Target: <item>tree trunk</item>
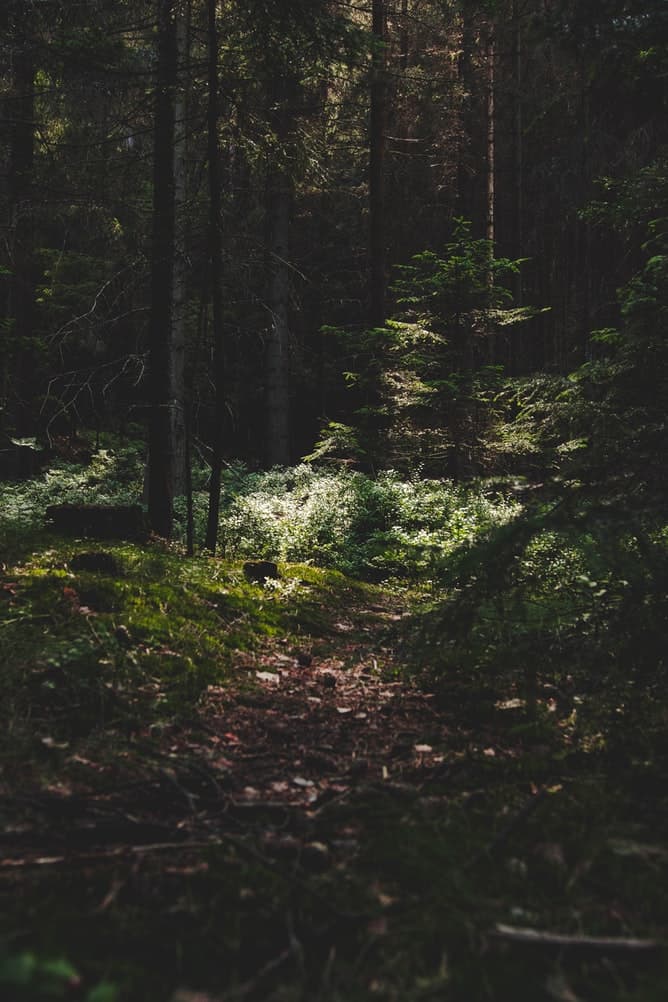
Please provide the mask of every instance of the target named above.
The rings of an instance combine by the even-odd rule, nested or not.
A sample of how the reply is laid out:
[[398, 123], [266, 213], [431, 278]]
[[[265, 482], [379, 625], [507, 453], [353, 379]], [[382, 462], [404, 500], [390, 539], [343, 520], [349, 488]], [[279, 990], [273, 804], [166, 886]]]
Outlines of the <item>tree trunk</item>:
[[225, 380], [223, 318], [222, 273], [223, 254], [221, 224], [222, 194], [220, 168], [220, 153], [218, 136], [219, 110], [218, 36], [216, 20], [217, 0], [208, 0], [208, 94], [207, 127], [209, 195], [210, 202], [208, 239], [209, 243], [210, 284], [213, 320], [215, 402], [213, 444], [208, 513], [205, 546], [214, 555], [217, 544], [224, 441], [225, 413]]
[[172, 531], [173, 468], [174, 461], [172, 412], [174, 408], [173, 387], [173, 351], [172, 334], [175, 228], [174, 155], [175, 116], [174, 101], [177, 78], [177, 51], [174, 0], [158, 0], [158, 58], [155, 109], [153, 233], [151, 279], [151, 305], [149, 339], [149, 367], [151, 414], [149, 432], [148, 503], [149, 519], [152, 530], [169, 539]]
[[16, 410], [17, 426], [21, 429], [27, 418], [31, 378], [30, 347], [34, 324], [35, 300], [33, 190], [34, 143], [35, 121], [34, 44], [28, 27], [24, 24], [25, 15], [18, 9], [23, 5], [16, 3], [11, 7], [11, 93], [8, 101], [10, 125], [9, 132], [8, 206], [10, 243], [10, 265], [12, 274], [9, 291], [9, 308], [10, 326], [5, 330], [11, 341], [2, 353], [2, 411], [4, 415], [11, 384], [16, 399], [11, 410]]
[[172, 347], [173, 396], [174, 404], [172, 409], [173, 475], [174, 494], [181, 497], [186, 491], [185, 351], [186, 347], [187, 257], [187, 98], [189, 79], [189, 56], [190, 0], [182, 0], [177, 14], [176, 29], [177, 69], [177, 84], [175, 94], [174, 181], [175, 213], [175, 246], [173, 288]]
[[384, 171], [387, 105], [386, 95], [385, 0], [372, 0], [372, 29], [374, 49], [372, 55], [370, 107], [369, 203], [369, 326], [374, 327], [383, 327], [386, 317], [386, 240], [384, 214], [385, 208], [385, 184]]
[[292, 182], [286, 169], [270, 168], [267, 189], [267, 218], [269, 298], [268, 304], [271, 316], [271, 324], [266, 348], [265, 369], [266, 380], [267, 460], [269, 466], [290, 464], [290, 450], [289, 353], [290, 349], [289, 314], [290, 279], [288, 262], [290, 221], [292, 198]]
[[400, 67], [402, 72], [406, 71], [408, 67], [409, 57], [409, 40], [408, 17], [408, 0], [401, 0], [400, 56]]
[[457, 69], [460, 94], [459, 117], [459, 134], [457, 138], [457, 215], [467, 219], [473, 219], [476, 200], [474, 196], [472, 156], [473, 132], [472, 95], [475, 87], [473, 66], [474, 34], [471, 13], [466, 5], [461, 15], [461, 40]]
[[[512, 0], [512, 15], [514, 35], [514, 85], [513, 89], [514, 111], [514, 179], [514, 256], [519, 259], [523, 254], [523, 211], [524, 189], [523, 177], [524, 169], [523, 140], [523, 117], [522, 30], [521, 14], [518, 0]], [[518, 306], [522, 305], [523, 297], [523, 280], [520, 268], [515, 278], [515, 301]]]
[[[486, 137], [487, 159], [486, 210], [486, 237], [490, 244], [490, 255], [494, 253], [493, 248], [496, 237], [495, 226], [495, 198], [496, 178], [495, 174], [496, 144], [495, 117], [495, 61], [496, 49], [493, 28], [490, 28], [486, 54], [487, 66], [487, 91], [486, 110], [487, 124]], [[491, 269], [489, 279], [491, 284], [492, 275]]]
[[[494, 280], [493, 264], [495, 253], [496, 227], [495, 202], [496, 194], [496, 131], [495, 108], [496, 91], [495, 82], [495, 69], [496, 47], [494, 35], [494, 27], [490, 25], [487, 46], [487, 84], [486, 107], [487, 124], [486, 133], [487, 165], [486, 194], [486, 236], [489, 246], [489, 267], [487, 275], [487, 282], [491, 295], [493, 290]], [[494, 365], [496, 360], [496, 336], [492, 331], [488, 336], [488, 359], [490, 365]]]

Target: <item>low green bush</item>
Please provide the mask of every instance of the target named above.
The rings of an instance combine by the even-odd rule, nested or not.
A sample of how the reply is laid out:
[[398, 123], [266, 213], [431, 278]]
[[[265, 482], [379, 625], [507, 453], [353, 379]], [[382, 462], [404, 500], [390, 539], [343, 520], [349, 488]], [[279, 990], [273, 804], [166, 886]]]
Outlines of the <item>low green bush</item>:
[[456, 676], [462, 676], [494, 698], [521, 697], [534, 715], [540, 707], [541, 691], [554, 712], [553, 697], [563, 698], [572, 722], [608, 731], [615, 721], [638, 719], [648, 724], [654, 718], [662, 727], [659, 697], [665, 683], [666, 658], [665, 639], [668, 616], [668, 544], [665, 528], [656, 519], [613, 508], [602, 509], [577, 506], [571, 511], [556, 505], [552, 509], [522, 517], [496, 530], [472, 547], [459, 551], [443, 571], [443, 591], [414, 619], [405, 650], [420, 672], [446, 688]]
[[221, 516], [221, 536], [226, 555], [235, 557], [250, 556], [289, 561], [311, 562], [337, 569], [349, 575], [382, 579], [394, 575], [405, 578], [437, 574], [440, 564], [458, 547], [486, 535], [493, 527], [514, 519], [522, 507], [515, 501], [476, 484], [465, 486], [444, 480], [405, 478], [390, 470], [372, 478], [355, 471], [319, 469], [304, 465], [289, 469], [237, 476], [233, 492], [227, 484], [228, 495]]
[[[219, 540], [222, 554], [231, 559], [255, 558], [304, 563], [335, 569], [349, 575], [375, 579], [437, 576], [440, 564], [457, 548], [485, 536], [493, 527], [507, 523], [518, 515], [522, 506], [508, 494], [475, 482], [467, 485], [386, 471], [375, 477], [347, 469], [318, 468], [307, 464], [264, 472], [250, 472], [241, 464], [233, 463], [223, 473]], [[46, 507], [57, 502], [112, 504], [135, 503], [141, 498], [145, 458], [141, 443], [114, 450], [100, 450], [87, 467], [59, 463], [37, 478], [26, 482], [0, 484], [0, 545], [6, 554], [18, 552], [43, 524]], [[203, 544], [208, 504], [205, 470], [196, 470], [193, 509], [196, 542]], [[185, 539], [186, 498], [175, 499], [175, 532], [178, 539]]]

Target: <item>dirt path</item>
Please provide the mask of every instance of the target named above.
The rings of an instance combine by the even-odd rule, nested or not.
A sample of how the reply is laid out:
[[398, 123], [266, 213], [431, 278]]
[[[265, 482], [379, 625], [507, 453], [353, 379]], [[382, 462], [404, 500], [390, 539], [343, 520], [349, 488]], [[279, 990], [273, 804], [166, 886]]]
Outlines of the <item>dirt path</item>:
[[[624, 939], [653, 929], [651, 915], [664, 913], [663, 883], [651, 874], [638, 895], [638, 859], [610, 850], [612, 835], [653, 862], [664, 857], [628, 827], [622, 799], [616, 828], [611, 827], [609, 801], [596, 801], [601, 779], [582, 776], [582, 756], [567, 760], [558, 727], [533, 734], [511, 710], [467, 698], [467, 686], [450, 680], [450, 706], [402, 678], [391, 630], [403, 616], [398, 600], [389, 595], [370, 607], [358, 593], [327, 613], [319, 634], [268, 641], [251, 656], [239, 654], [225, 684], [210, 686], [189, 718], [145, 722], [87, 737], [78, 745], [39, 742], [40, 782], [5, 782], [0, 811], [0, 935], [37, 981], [55, 977], [51, 958], [72, 960], [79, 979], [70, 992], [66, 966], [59, 967], [62, 992], [20, 992], [15, 999], [74, 998], [89, 1002], [361, 1002], [370, 998], [398, 1002], [439, 998], [451, 1002], [540, 998], [558, 974], [563, 990], [549, 998], [617, 998], [588, 992], [608, 977], [602, 965], [573, 966], [574, 990], [549, 957], [533, 966], [528, 989], [494, 936], [495, 922], [565, 932], [577, 943], [580, 926]], [[614, 967], [614, 978], [634, 983], [634, 962]], [[651, 918], [638, 920], [639, 899]]]
[[227, 772], [227, 784], [242, 801], [279, 801], [312, 809], [333, 794], [341, 794], [358, 782], [419, 782], [421, 769], [438, 759], [429, 741], [439, 729], [429, 695], [391, 677], [392, 651], [377, 637], [389, 614], [371, 610], [362, 620], [362, 630], [350, 620], [337, 621], [339, 638], [328, 655], [312, 654], [308, 643], [298, 651], [268, 650], [252, 665], [240, 670], [257, 683], [257, 690], [225, 689], [210, 693], [201, 715], [211, 730], [212, 756]]
[[20, 902], [16, 919], [22, 927], [12, 943], [73, 959], [83, 974], [77, 999], [106, 976], [121, 987], [113, 1000], [207, 1001], [284, 998], [340, 998], [330, 984], [341, 979], [345, 998], [366, 998], [382, 963], [369, 944], [387, 944], [387, 912], [399, 900], [390, 889], [395, 867], [395, 837], [392, 833], [385, 879], [367, 857], [373, 836], [383, 839], [387, 818], [400, 825], [397, 813], [436, 799], [422, 789], [438, 778], [450, 732], [433, 708], [431, 697], [398, 677], [388, 631], [402, 615], [388, 600], [368, 609], [355, 604], [331, 611], [323, 636], [303, 636], [299, 649], [274, 639], [251, 657], [240, 655], [228, 682], [208, 688], [192, 718], [144, 728], [77, 752], [57, 747], [46, 750], [63, 764], [56, 779], [7, 795], [0, 806], [0, 907], [7, 915]]
[[[269, 854], [306, 853], [322, 866], [354, 850], [359, 833], [347, 818], [340, 831], [328, 822], [328, 807], [368, 788], [417, 794], [424, 780], [438, 770], [448, 738], [448, 724], [433, 709], [431, 696], [407, 682], [394, 679], [394, 653], [387, 638], [388, 630], [401, 616], [401, 611], [387, 604], [343, 610], [331, 622], [327, 638], [306, 636], [298, 649], [274, 640], [252, 658], [240, 655], [229, 682], [207, 689], [196, 716], [188, 721], [153, 728], [134, 737], [113, 768], [100, 765], [97, 776], [95, 759], [78, 756], [67, 758], [62, 782], [17, 798], [22, 822], [2, 835], [3, 868], [61, 865], [80, 857], [101, 859], [143, 847], [200, 843], [229, 834], [252, 835]], [[89, 785], [82, 779], [92, 771], [96, 781]]]

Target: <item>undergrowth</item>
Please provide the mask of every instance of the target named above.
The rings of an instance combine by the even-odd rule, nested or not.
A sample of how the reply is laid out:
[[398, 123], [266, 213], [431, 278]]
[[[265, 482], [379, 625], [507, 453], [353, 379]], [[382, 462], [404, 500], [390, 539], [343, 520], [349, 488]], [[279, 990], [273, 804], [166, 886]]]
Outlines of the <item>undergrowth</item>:
[[[184, 847], [123, 863], [113, 858], [16, 872], [0, 889], [12, 909], [0, 923], [0, 994], [13, 1000], [80, 997], [87, 1002], [182, 1001], [174, 986], [188, 984], [197, 993], [282, 1002], [442, 999], [446, 1002], [567, 1000], [655, 1002], [665, 997], [665, 956], [642, 964], [632, 957], [519, 954], [493, 936], [496, 923], [569, 934], [665, 940], [668, 745], [665, 704], [668, 537], [661, 512], [623, 510], [573, 492], [523, 510], [510, 493], [437, 481], [298, 468], [255, 475], [234, 466], [226, 471], [220, 533], [224, 558], [184, 557], [179, 544], [100, 544], [55, 536], [40, 524], [46, 505], [60, 500], [132, 502], [140, 495], [139, 457], [107, 450], [85, 468], [66, 467], [24, 484], [1, 485], [0, 527], [4, 565], [0, 602], [0, 785], [32, 820], [45, 814], [58, 844], [62, 806], [93, 790], [102, 819], [108, 790], [155, 794], [158, 835], [143, 833], [150, 844], [165, 838], [164, 802], [185, 827], [166, 831]], [[401, 782], [332, 780], [322, 807], [307, 816], [311, 844], [358, 843], [349, 862], [310, 869], [307, 854], [269, 860], [262, 842], [268, 823], [260, 821], [203, 848], [187, 847], [188, 829], [208, 795], [225, 817], [234, 817], [238, 792], [215, 792], [202, 752], [184, 738], [207, 693], [220, 693], [220, 732], [224, 734], [227, 683], [245, 686], [252, 705], [252, 656], [271, 643], [280, 652], [324, 636], [334, 651], [343, 644], [331, 625], [353, 606], [387, 602], [387, 593], [411, 608], [400, 620], [404, 646], [391, 685], [397, 685], [407, 666], [435, 696], [423, 730], [443, 720], [449, 740], [435, 748], [434, 768], [401, 775]], [[241, 562], [248, 557], [280, 560], [281, 578], [262, 586], [246, 581]], [[388, 728], [412, 748], [429, 748], [402, 732], [400, 707]], [[7, 803], [0, 812], [3, 836], [21, 836]], [[200, 480], [195, 500], [201, 531], [205, 494]], [[382, 581], [382, 586], [357, 584], [340, 571]], [[280, 838], [289, 815], [285, 812], [269, 834]], [[266, 703], [257, 718], [277, 726]], [[130, 805], [122, 819], [134, 831]]]
[[468, 680], [470, 693], [486, 693], [487, 704], [514, 698], [524, 706], [529, 721], [547, 707], [574, 741], [623, 742], [640, 746], [650, 730], [665, 729], [662, 695], [667, 664], [665, 644], [668, 624], [668, 541], [664, 520], [658, 513], [622, 511], [615, 507], [588, 506], [575, 496], [570, 502], [553, 503], [515, 520], [455, 555], [440, 579], [443, 588], [412, 620], [405, 642], [405, 653], [424, 680], [446, 692], [454, 677]]
[[427, 578], [434, 575], [447, 557], [459, 547], [487, 534], [492, 527], [510, 521], [522, 508], [516, 501], [484, 489], [481, 485], [457, 485], [451, 481], [424, 479], [417, 475], [408, 480], [391, 471], [381, 472], [375, 479], [354, 471], [317, 469], [306, 465], [256, 474], [230, 470], [225, 481], [226, 500], [221, 521], [222, 536], [227, 554], [234, 556], [257, 554], [272, 559], [303, 561], [334, 567], [353, 577], [390, 578]]
[[[272, 636], [286, 637], [323, 624], [323, 610], [352, 587], [336, 573], [296, 566], [284, 569], [280, 580], [265, 588], [247, 582], [240, 565], [201, 557], [186, 561], [177, 549], [154, 544], [143, 547], [123, 543], [91, 551], [83, 543], [50, 537], [47, 544], [6, 570], [0, 600], [0, 680], [5, 696], [0, 707], [0, 753], [5, 773], [21, 767], [22, 759], [40, 748], [48, 766], [53, 748], [68, 748], [70, 742], [99, 733], [108, 736], [147, 733], [152, 726], [192, 711], [206, 686], [225, 682], [236, 653], [253, 650]], [[81, 558], [104, 559], [105, 570], [80, 569]]]
[[[522, 507], [509, 493], [480, 484], [459, 485], [447, 480], [404, 478], [389, 470], [373, 478], [358, 472], [301, 466], [264, 472], [250, 472], [241, 464], [230, 464], [223, 475], [220, 533], [221, 550], [230, 560], [245, 557], [305, 563], [336, 569], [351, 576], [373, 579], [433, 577], [454, 550], [486, 535], [494, 527], [514, 519]], [[35, 479], [21, 483], [0, 483], [0, 549], [15, 554], [42, 524], [49, 503], [135, 503], [142, 497], [143, 453], [139, 444], [98, 450], [88, 466], [58, 464]], [[208, 500], [205, 468], [195, 470], [193, 505], [196, 543], [203, 545]], [[186, 498], [177, 498], [175, 504], [177, 538], [185, 539]]]

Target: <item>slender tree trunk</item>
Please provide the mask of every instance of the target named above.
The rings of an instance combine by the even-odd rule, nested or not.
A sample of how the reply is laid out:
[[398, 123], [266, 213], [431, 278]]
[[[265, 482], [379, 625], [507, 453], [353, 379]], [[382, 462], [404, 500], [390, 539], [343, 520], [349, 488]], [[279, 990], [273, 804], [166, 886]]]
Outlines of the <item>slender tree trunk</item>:
[[[495, 203], [496, 189], [496, 133], [495, 110], [495, 67], [496, 47], [492, 27], [489, 34], [486, 51], [487, 71], [487, 89], [486, 112], [487, 125], [486, 136], [487, 160], [486, 209], [486, 237], [490, 244], [490, 253], [493, 254], [493, 248], [496, 237]], [[489, 278], [491, 284], [492, 275], [491, 270]]]
[[[524, 181], [523, 124], [522, 23], [518, 0], [512, 0], [512, 16], [514, 36], [514, 123], [514, 176], [513, 180], [514, 194], [514, 257], [522, 257], [524, 240], [523, 221]], [[523, 282], [520, 268], [515, 279], [515, 299], [517, 306], [521, 305], [523, 300]]]
[[471, 104], [474, 87], [473, 67], [474, 34], [470, 10], [466, 6], [461, 15], [461, 37], [460, 52], [457, 66], [460, 94], [457, 176], [457, 195], [458, 215], [469, 220], [474, 217], [474, 203], [472, 179], [473, 171], [471, 163], [471, 149], [473, 142], [473, 120]]
[[[495, 202], [496, 196], [496, 131], [495, 106], [496, 96], [495, 73], [496, 46], [494, 34], [494, 27], [490, 25], [486, 55], [487, 61], [486, 132], [487, 166], [486, 193], [486, 236], [489, 246], [489, 267], [487, 275], [487, 282], [491, 297], [494, 284], [494, 274], [493, 265], [495, 253], [496, 227]], [[496, 335], [492, 331], [488, 336], [488, 358], [491, 365], [496, 363]]]
[[[513, 150], [512, 203], [512, 256], [517, 259], [523, 257], [524, 247], [524, 176], [523, 121], [523, 59], [522, 16], [519, 0], [511, 0], [510, 13], [512, 36], [512, 136]], [[507, 339], [507, 367], [510, 375], [516, 375], [524, 362], [525, 354], [523, 325], [519, 325], [515, 332]], [[520, 307], [523, 303], [524, 293], [522, 268], [518, 268], [513, 280], [514, 304]]]
[[208, 93], [207, 126], [209, 197], [210, 202], [208, 234], [213, 324], [215, 403], [212, 463], [209, 491], [209, 503], [205, 544], [207, 549], [215, 554], [217, 544], [224, 442], [225, 412], [225, 380], [223, 318], [222, 274], [223, 261], [221, 224], [222, 196], [218, 131], [219, 119], [219, 80], [217, 15], [217, 0], [208, 0]]
[[172, 343], [173, 367], [173, 393], [174, 405], [172, 409], [173, 472], [174, 495], [181, 496], [186, 490], [185, 352], [186, 348], [187, 254], [187, 101], [189, 69], [189, 42], [190, 0], [181, 0], [176, 17], [177, 81], [175, 96], [174, 186], [175, 206], [175, 245], [173, 291]]
[[[592, 280], [591, 265], [591, 226], [586, 218], [576, 222], [575, 238], [577, 249], [575, 257], [579, 264], [579, 272], [575, 277], [575, 286], [578, 304], [577, 325], [579, 329], [580, 343], [584, 343], [585, 356], [591, 351], [591, 341], [590, 336], [592, 328], [591, 305]], [[590, 148], [591, 124], [590, 90], [585, 79], [585, 75], [581, 70], [580, 77], [580, 88], [582, 152], [581, 177], [582, 193], [580, 197], [580, 205], [585, 203], [591, 181]]]
[[290, 461], [289, 355], [290, 347], [289, 316], [290, 277], [288, 264], [290, 223], [292, 199], [292, 183], [288, 171], [280, 168], [270, 168], [267, 189], [267, 219], [269, 298], [271, 321], [265, 360], [267, 435], [266, 444], [268, 465], [288, 465]]
[[406, 71], [408, 67], [409, 55], [409, 41], [408, 18], [409, 5], [407, 0], [401, 0], [401, 13], [400, 46], [400, 67], [402, 72]]
[[385, 210], [385, 188], [384, 165], [385, 156], [387, 103], [386, 92], [386, 54], [385, 43], [386, 31], [385, 0], [372, 0], [372, 30], [374, 45], [372, 60], [370, 115], [369, 198], [369, 321], [370, 327], [383, 327], [386, 317], [386, 238], [384, 214]]
[[29, 28], [24, 26], [19, 3], [11, 7], [11, 33], [12, 43], [11, 92], [9, 100], [9, 155], [8, 188], [11, 280], [9, 291], [10, 343], [2, 353], [2, 413], [4, 413], [11, 386], [17, 399], [17, 419], [19, 426], [25, 422], [21, 412], [29, 409], [31, 341], [34, 327], [35, 301], [33, 193], [34, 142], [35, 123], [34, 44]]
[[190, 400], [186, 401], [185, 426], [185, 479], [184, 488], [186, 499], [186, 554], [191, 558], [194, 554], [194, 519], [192, 473], [192, 437], [193, 433], [192, 422], [192, 406]]
[[151, 413], [149, 433], [148, 506], [150, 526], [159, 535], [169, 538], [172, 532], [173, 460], [172, 412], [174, 407], [172, 333], [175, 230], [174, 167], [174, 98], [177, 80], [177, 51], [174, 0], [158, 0], [158, 60], [155, 110], [153, 235], [151, 281], [151, 307], [149, 341], [149, 368]]

